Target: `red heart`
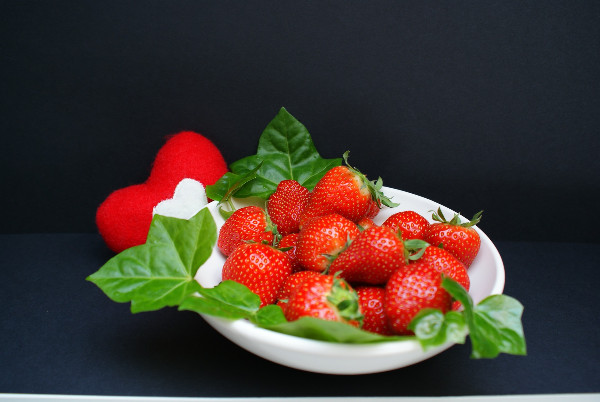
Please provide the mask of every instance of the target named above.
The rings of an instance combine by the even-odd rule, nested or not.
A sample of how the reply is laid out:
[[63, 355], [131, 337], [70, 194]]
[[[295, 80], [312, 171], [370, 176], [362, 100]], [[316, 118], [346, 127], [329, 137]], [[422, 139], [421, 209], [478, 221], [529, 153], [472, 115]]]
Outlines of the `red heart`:
[[148, 179], [144, 183], [134, 185], [114, 191], [107, 198], [99, 207], [96, 214], [96, 222], [99, 232], [110, 249], [117, 253], [131, 247], [145, 243], [152, 218], [152, 210], [159, 202], [172, 197], [176, 186], [182, 179], [187, 178], [197, 180], [205, 186], [215, 183], [227, 170], [227, 165], [219, 150], [210, 140], [199, 134], [192, 132], [182, 132], [170, 137], [157, 154]]

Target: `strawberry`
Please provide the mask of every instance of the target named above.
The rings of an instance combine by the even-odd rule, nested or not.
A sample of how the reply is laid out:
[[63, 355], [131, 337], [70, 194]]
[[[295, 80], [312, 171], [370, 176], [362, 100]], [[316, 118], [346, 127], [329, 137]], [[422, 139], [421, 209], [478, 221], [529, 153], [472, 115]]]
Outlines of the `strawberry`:
[[451, 221], [447, 221], [439, 207], [437, 213], [432, 213], [432, 217], [435, 222], [430, 225], [426, 232], [425, 239], [428, 243], [437, 246], [441, 246], [452, 254], [468, 268], [472, 263], [479, 251], [481, 241], [479, 235], [473, 226], [480, 222], [482, 211], [475, 214], [472, 220], [465, 223], [461, 223], [459, 214], [455, 214]]
[[[370, 181], [361, 173], [353, 167], [342, 165], [333, 168], [326, 173], [314, 187], [300, 220], [301, 227], [312, 218], [333, 213], [339, 214], [356, 223], [364, 217], [374, 218], [382, 205], [391, 206], [397, 206], [381, 192], [382, 184], [381, 177], [375, 182]], [[343, 156], [347, 165], [348, 151]]]
[[285, 311], [290, 296], [306, 279], [317, 277], [321, 275], [321, 274], [315, 271], [306, 270], [293, 273], [285, 280], [277, 295], [277, 304]]
[[358, 221], [357, 224], [358, 225], [360, 230], [365, 230], [369, 228], [377, 225], [371, 218], [367, 217], [364, 217]]
[[[468, 291], [470, 288], [470, 279], [468, 275], [466, 266], [449, 252], [443, 248], [432, 246], [426, 246], [423, 253], [419, 258], [419, 259], [427, 262], [438, 271], [456, 281]], [[458, 301], [454, 301], [452, 305], [452, 310], [458, 310], [462, 304]]]
[[385, 289], [381, 287], [369, 286], [360, 286], [356, 288], [359, 301], [360, 309], [364, 317], [361, 329], [371, 332], [377, 333], [383, 335], [391, 335], [393, 334], [388, 325], [387, 318], [385, 311]]
[[414, 211], [407, 210], [405, 211], [397, 212], [389, 217], [383, 222], [382, 226], [388, 226], [396, 231], [401, 230], [403, 240], [413, 239], [424, 239], [425, 233], [429, 226], [429, 222], [426, 218]]
[[261, 307], [266, 305], [275, 303], [277, 300], [277, 295], [286, 278], [290, 276], [292, 272], [291, 264], [288, 257], [282, 252], [269, 245], [261, 243], [243, 243], [227, 257], [222, 270], [222, 280], [232, 280], [248, 287], [251, 291], [259, 296], [261, 301]]
[[429, 262], [419, 260], [395, 272], [386, 284], [385, 307], [389, 325], [394, 333], [400, 335], [408, 335], [412, 332], [406, 328], [420, 310], [424, 308], [431, 308], [438, 309], [445, 313], [451, 308], [452, 298], [448, 292], [442, 288], [442, 274], [435, 269]]
[[267, 204], [267, 212], [273, 224], [277, 226], [278, 233], [282, 236], [299, 231], [299, 226], [300, 216], [308, 200], [310, 193], [308, 189], [304, 187], [294, 180], [283, 180], [278, 185], [275, 192], [270, 197]]
[[270, 223], [264, 210], [257, 206], [248, 206], [236, 210], [225, 222], [220, 229], [217, 244], [220, 251], [227, 257], [241, 244], [248, 241], [272, 243], [274, 236]]
[[327, 270], [332, 259], [344, 249], [350, 241], [357, 237], [360, 232], [357, 226], [351, 221], [338, 214], [331, 214], [315, 218], [307, 223], [301, 230], [298, 237], [296, 247], [296, 255], [299, 263], [306, 269], [322, 272]]
[[328, 320], [345, 322], [354, 326], [360, 326], [362, 319], [357, 294], [346, 281], [331, 275], [327, 275], [319, 274], [318, 276], [306, 279], [291, 294], [288, 301], [288, 305], [284, 313], [287, 320], [292, 321], [299, 319], [300, 317], [307, 316]]
[[291, 233], [281, 238], [278, 244], [278, 248], [285, 252], [285, 253], [290, 259], [291, 264], [294, 272], [301, 271], [302, 267], [298, 261], [296, 253], [296, 246], [299, 233]]
[[334, 259], [329, 268], [329, 274], [338, 274], [343, 278], [352, 283], [360, 282], [371, 284], [384, 284], [395, 271], [405, 265], [404, 244], [393, 229], [383, 226], [374, 226], [362, 232], [351, 242], [349, 246]]
[[443, 273], [463, 286], [468, 291], [470, 287], [470, 279], [467, 272], [467, 269], [464, 264], [457, 259], [455, 256], [445, 249], [433, 246], [427, 246], [423, 254], [419, 259], [421, 261], [426, 261], [439, 272]]

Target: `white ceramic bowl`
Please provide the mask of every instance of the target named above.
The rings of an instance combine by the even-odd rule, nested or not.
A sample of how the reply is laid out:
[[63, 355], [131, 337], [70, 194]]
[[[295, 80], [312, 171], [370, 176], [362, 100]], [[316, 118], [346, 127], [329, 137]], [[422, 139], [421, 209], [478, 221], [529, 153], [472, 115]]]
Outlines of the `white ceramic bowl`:
[[[452, 346], [450, 342], [424, 352], [417, 341], [397, 341], [372, 344], [343, 344], [312, 340], [279, 333], [260, 328], [245, 320], [229, 321], [224, 319], [203, 315], [204, 319], [220, 333], [239, 346], [261, 357], [285, 366], [307, 371], [331, 374], [365, 374], [391, 370], [411, 365], [438, 354]], [[471, 285], [470, 293], [475, 303], [492, 294], [501, 294], [504, 288], [505, 278], [504, 266], [496, 247], [480, 229], [476, 228], [481, 238], [481, 247], [478, 255], [469, 269]], [[451, 217], [455, 212], [435, 202], [413, 194], [390, 188], [384, 187], [383, 192], [395, 202], [400, 204], [397, 208], [383, 208], [374, 220], [379, 225], [393, 213], [404, 210], [413, 210], [429, 218], [432, 217], [430, 211], [441, 207], [445, 217]], [[211, 257], [198, 271], [196, 280], [205, 287], [215, 287], [221, 280], [221, 272], [225, 259], [215, 246]], [[217, 210], [217, 204], [214, 202], [208, 205], [219, 229], [224, 221]], [[260, 203], [255, 199], [235, 200], [238, 207]]]

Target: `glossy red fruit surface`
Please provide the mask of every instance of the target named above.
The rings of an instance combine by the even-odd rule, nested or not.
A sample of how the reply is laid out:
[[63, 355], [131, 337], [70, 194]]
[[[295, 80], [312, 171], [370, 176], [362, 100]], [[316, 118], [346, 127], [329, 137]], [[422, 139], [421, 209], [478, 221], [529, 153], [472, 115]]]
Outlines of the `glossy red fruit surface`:
[[303, 268], [323, 272], [327, 270], [333, 258], [341, 252], [347, 245], [347, 243], [357, 237], [360, 232], [356, 224], [349, 220], [338, 214], [330, 214], [313, 219], [300, 231], [296, 245], [296, 254], [298, 261]]
[[282, 236], [298, 232], [299, 228], [300, 217], [308, 201], [310, 194], [309, 190], [301, 185], [296, 180], [284, 180], [279, 183], [275, 192], [270, 197], [267, 204], [267, 211], [272, 222], [277, 228], [278, 233]]
[[406, 211], [401, 211], [394, 214], [389, 217], [383, 222], [382, 226], [386, 226], [391, 228], [396, 231], [400, 230], [402, 235], [402, 240], [417, 239], [424, 239], [426, 231], [429, 226], [429, 222], [426, 218], [414, 211], [408, 210]]
[[367, 187], [363, 185], [359, 177], [352, 172], [347, 166], [338, 166], [327, 172], [314, 188], [312, 192], [307, 205], [301, 218], [303, 224], [312, 218], [329, 214], [337, 213], [354, 222], [357, 222], [375, 209], [372, 204], [376, 204], [371, 195]]
[[284, 313], [288, 321], [293, 321], [305, 316], [323, 319], [325, 320], [345, 322], [358, 327], [363, 318], [361, 314], [356, 291], [342, 279], [329, 275], [318, 274], [318, 276], [306, 279], [292, 293], [289, 298], [288, 305]]
[[349, 282], [354, 283], [358, 282], [372, 284], [384, 284], [396, 270], [405, 265], [404, 248], [403, 242], [391, 228], [383, 226], [374, 226], [360, 233], [343, 252], [336, 257], [331, 264], [329, 270], [330, 274], [338, 274]]
[[268, 223], [265, 211], [257, 206], [248, 206], [237, 210], [225, 221], [220, 229], [217, 244], [219, 250], [226, 256], [230, 255], [240, 244], [250, 241], [272, 243], [274, 236], [272, 229]]
[[374, 226], [378, 226], [372, 219], [368, 217], [365, 217], [363, 218], [357, 222], [357, 224], [361, 230], [365, 230], [369, 228]]
[[471, 221], [463, 223], [461, 222], [458, 214], [455, 214], [453, 218], [449, 221], [445, 218], [440, 209], [438, 212], [433, 214], [433, 218], [436, 222], [432, 223], [427, 230], [425, 240], [429, 243], [436, 246], [440, 246], [452, 253], [460, 261], [468, 268], [472, 263], [480, 250], [481, 240], [479, 235], [473, 226], [479, 222], [481, 218], [481, 212], [475, 215]]
[[[382, 205], [391, 207], [398, 206], [382, 193], [382, 181], [380, 177], [377, 181], [369, 181], [365, 175], [352, 166], [338, 166], [329, 170], [314, 187], [305, 209], [301, 217], [300, 227], [315, 217], [333, 213], [339, 214], [356, 223], [364, 217], [373, 218], [377, 215]], [[348, 164], [348, 151], [343, 156], [346, 165]]]
[[452, 299], [449, 293], [441, 287], [442, 279], [442, 274], [426, 262], [416, 260], [416, 262], [396, 271], [389, 280], [386, 286], [386, 294], [385, 303], [388, 322], [393, 332], [399, 335], [408, 335], [412, 333], [408, 328], [409, 324], [419, 311], [425, 308], [431, 308], [438, 309], [445, 313], [451, 308]]
[[443, 273], [463, 286], [468, 291], [470, 288], [470, 279], [468, 275], [467, 269], [463, 263], [459, 261], [456, 257], [447, 250], [433, 246], [428, 246], [423, 254], [418, 261], [425, 261], [439, 272]]
[[385, 311], [385, 289], [381, 287], [369, 286], [361, 286], [356, 287], [361, 311], [364, 317], [361, 329], [382, 335], [392, 335], [393, 333], [390, 329]]
[[243, 243], [232, 252], [225, 262], [222, 271], [222, 280], [232, 280], [246, 286], [260, 297], [262, 308], [266, 305], [275, 303], [280, 289], [284, 282], [292, 274], [292, 268], [288, 257], [282, 252], [268, 245], [260, 243]]
[[294, 273], [303, 269], [299, 262], [297, 258], [296, 251], [297, 240], [299, 236], [299, 233], [292, 233], [285, 236], [279, 241], [278, 248], [282, 250], [290, 259], [292, 266]]
[[306, 279], [318, 277], [321, 274], [315, 271], [308, 271], [301, 271], [294, 273], [287, 278], [284, 282], [278, 293], [277, 300], [277, 304], [285, 310], [288, 302], [291, 295]]

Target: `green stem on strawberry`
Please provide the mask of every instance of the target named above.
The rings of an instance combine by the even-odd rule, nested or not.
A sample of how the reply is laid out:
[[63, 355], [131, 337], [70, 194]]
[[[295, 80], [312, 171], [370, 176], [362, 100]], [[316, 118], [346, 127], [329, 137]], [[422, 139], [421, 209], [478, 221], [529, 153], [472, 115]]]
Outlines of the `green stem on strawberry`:
[[349, 150], [343, 153], [343, 158], [344, 162], [349, 169], [360, 178], [364, 186], [367, 186], [372, 197], [379, 207], [382, 205], [393, 208], [398, 206], [400, 204], [392, 202], [390, 198], [386, 196], [381, 190], [383, 186], [383, 181], [381, 177], [376, 180], [371, 181], [367, 179], [367, 177], [357, 169], [351, 166], [348, 162], [348, 157], [350, 152]]
[[419, 239], [410, 239], [408, 240], [404, 240], [405, 259], [408, 261], [415, 261], [421, 258], [425, 252], [426, 248], [430, 246], [429, 242]]
[[272, 246], [277, 247], [283, 236], [279, 233], [277, 226], [272, 220], [270, 216], [266, 210], [265, 211], [265, 215], [266, 223], [267, 223], [265, 231], [269, 231], [273, 233], [273, 239]]
[[347, 282], [336, 274], [333, 279], [333, 285], [330, 292], [327, 296], [328, 302], [335, 306], [338, 311], [341, 318], [347, 322], [355, 321], [361, 324], [363, 319], [363, 315], [360, 311], [360, 307], [358, 299], [358, 294], [349, 286]]
[[455, 213], [452, 219], [449, 221], [446, 219], [440, 207], [437, 211], [430, 210], [432, 213], [432, 220], [442, 223], [446, 223], [451, 225], [464, 227], [466, 228], [477, 225], [481, 220], [483, 209], [475, 214], [472, 219], [466, 222], [462, 223], [460, 219], [460, 213]]
[[445, 249], [451, 253], [468, 268], [472, 263], [477, 255], [481, 244], [481, 239], [476, 230], [475, 225], [480, 222], [483, 211], [477, 212], [469, 222], [461, 223], [460, 215], [457, 212], [449, 222], [443, 214], [439, 207], [437, 213], [433, 211], [432, 218], [435, 222], [429, 226], [425, 239], [429, 242]]
[[345, 244], [344, 243], [343, 247], [338, 250], [337, 250], [335, 254], [322, 254], [327, 260], [327, 265], [325, 269], [322, 273], [326, 275], [329, 274], [331, 265], [336, 258], [349, 247], [353, 240], [352, 239], [348, 233]]

